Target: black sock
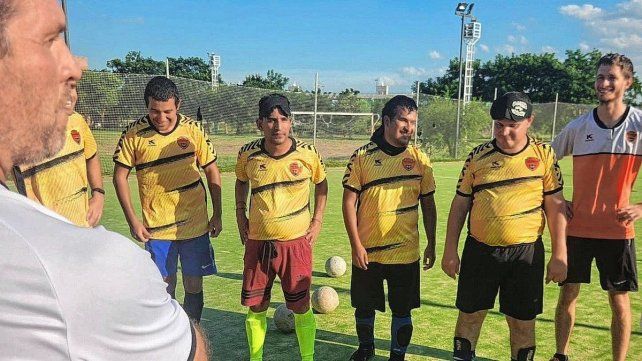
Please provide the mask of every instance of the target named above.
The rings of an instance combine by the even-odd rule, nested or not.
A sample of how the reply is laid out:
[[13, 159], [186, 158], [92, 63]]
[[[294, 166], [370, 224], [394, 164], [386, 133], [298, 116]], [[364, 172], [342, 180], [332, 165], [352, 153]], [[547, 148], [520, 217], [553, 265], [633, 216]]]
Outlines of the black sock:
[[183, 308], [187, 314], [189, 318], [193, 320], [197, 323], [200, 323], [200, 321], [204, 304], [203, 299], [203, 293], [202, 291], [198, 293], [185, 293]]
[[567, 355], [559, 353], [555, 353], [553, 357], [555, 359], [558, 361], [569, 361], [569, 357]]
[[474, 351], [469, 340], [465, 338], [458, 337], [454, 337], [453, 356], [454, 360], [463, 361], [470, 361], [474, 359], [475, 355]]
[[536, 347], [534, 346], [526, 348], [521, 348], [519, 349], [516, 361], [533, 361], [535, 353]]

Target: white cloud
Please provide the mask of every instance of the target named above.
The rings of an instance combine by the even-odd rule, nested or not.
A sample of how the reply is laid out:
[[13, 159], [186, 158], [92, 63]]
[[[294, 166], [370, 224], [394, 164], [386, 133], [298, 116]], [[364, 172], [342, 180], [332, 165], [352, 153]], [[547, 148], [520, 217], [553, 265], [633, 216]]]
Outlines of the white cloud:
[[529, 44], [528, 43], [528, 41], [526, 37], [522, 35], [521, 35], [519, 39], [520, 44], [525, 45]]
[[520, 31], [521, 32], [526, 30], [526, 26], [522, 24], [514, 22], [512, 22], [513, 27], [518, 31]]
[[512, 35], [509, 35], [507, 38], [508, 42], [514, 43], [516, 41], [516, 37]]
[[438, 51], [434, 50], [429, 53], [430, 58], [434, 60], [443, 58], [442, 57], [442, 56]]
[[424, 75], [426, 74], [426, 70], [422, 68], [420, 68], [409, 66], [411, 67], [404, 67], [401, 69], [402, 73], [403, 74], [407, 76], [419, 76]]
[[543, 53], [555, 53], [558, 51], [553, 47], [548, 45], [544, 45], [546, 46], [543, 46], [541, 50], [542, 50]]
[[489, 46], [485, 44], [479, 44], [479, 46], [482, 52], [487, 53], [490, 51]]
[[580, 42], [579, 47], [579, 49], [586, 53], [588, 51], [592, 48], [585, 42]]
[[578, 5], [567, 5], [560, 7], [560, 11], [562, 14], [578, 18], [578, 19], [587, 20], [600, 16], [603, 12], [603, 10], [590, 4], [585, 4], [580, 6]]
[[504, 44], [500, 46], [495, 48], [496, 52], [501, 54], [508, 55], [514, 54], [516, 52], [516, 48], [512, 45], [508, 44]]

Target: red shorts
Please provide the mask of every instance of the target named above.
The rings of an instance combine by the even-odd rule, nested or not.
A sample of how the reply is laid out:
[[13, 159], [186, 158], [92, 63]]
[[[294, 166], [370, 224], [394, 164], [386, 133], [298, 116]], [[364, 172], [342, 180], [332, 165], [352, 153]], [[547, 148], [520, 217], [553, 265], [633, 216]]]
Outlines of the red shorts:
[[311, 286], [312, 266], [312, 249], [309, 242], [303, 237], [288, 241], [266, 241], [248, 240], [245, 245], [243, 280], [241, 299], [241, 304], [245, 306], [255, 306], [270, 300], [272, 287], [275, 277], [279, 276], [287, 307], [291, 309], [304, 308], [309, 307], [310, 297], [309, 291]]

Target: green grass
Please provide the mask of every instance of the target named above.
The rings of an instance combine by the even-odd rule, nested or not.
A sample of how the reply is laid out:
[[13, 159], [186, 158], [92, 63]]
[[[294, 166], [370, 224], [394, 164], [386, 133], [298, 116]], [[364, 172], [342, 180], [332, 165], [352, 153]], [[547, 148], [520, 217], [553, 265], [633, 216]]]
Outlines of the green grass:
[[[247, 360], [247, 350], [244, 327], [246, 309], [240, 305], [243, 248], [239, 241], [234, 216], [233, 188], [234, 178], [233, 173], [223, 173], [223, 198], [224, 230], [219, 238], [213, 240], [219, 272], [217, 276], [207, 277], [205, 281], [205, 308], [202, 324], [209, 336], [215, 360]], [[347, 360], [358, 343], [354, 329], [353, 314], [349, 299], [350, 271], [341, 278], [329, 278], [324, 275], [324, 261], [331, 256], [340, 255], [349, 263], [351, 258], [349, 244], [344, 228], [341, 213], [341, 168], [329, 168], [330, 193], [322, 232], [314, 250], [314, 268], [313, 289], [326, 285], [336, 288], [340, 298], [340, 306], [333, 314], [317, 315], [317, 327], [316, 360]], [[406, 360], [450, 360], [453, 332], [458, 311], [454, 306], [456, 282], [445, 276], [438, 264], [432, 270], [422, 273], [421, 288], [421, 308], [413, 312], [414, 333]], [[577, 310], [577, 321], [571, 344], [573, 360], [610, 360], [610, 312], [606, 293], [599, 287], [598, 275], [594, 268], [592, 284], [583, 286]], [[477, 350], [481, 360], [510, 360], [508, 330], [504, 317], [495, 310], [490, 312], [483, 327]], [[453, 195], [461, 162], [434, 164], [437, 185], [436, 200], [438, 210], [437, 249], [439, 261], [442, 253], [448, 209]], [[274, 310], [284, 300], [278, 281], [273, 290], [272, 304], [268, 312], [269, 326], [264, 352], [264, 361], [298, 360], [297, 340], [295, 334], [280, 334], [270, 321]], [[536, 320], [538, 360], [548, 359], [554, 352], [554, 313], [559, 287], [550, 283], [545, 288], [544, 313]], [[109, 179], [105, 181], [109, 189], [102, 223], [110, 229], [128, 236], [129, 232]], [[629, 360], [640, 360], [642, 353], [642, 334], [639, 327], [642, 305], [639, 294], [632, 292], [633, 330]], [[376, 360], [388, 360], [390, 313], [376, 314]], [[571, 188], [570, 162], [565, 160], [562, 164], [567, 185], [564, 193], [570, 198]], [[633, 201], [642, 201], [642, 189], [639, 181], [633, 193]], [[637, 233], [642, 235], [642, 222], [637, 222]], [[421, 248], [425, 247], [425, 237], [422, 236]], [[549, 236], [545, 233], [545, 243], [550, 243]], [[642, 260], [642, 252], [638, 251], [638, 260]]]

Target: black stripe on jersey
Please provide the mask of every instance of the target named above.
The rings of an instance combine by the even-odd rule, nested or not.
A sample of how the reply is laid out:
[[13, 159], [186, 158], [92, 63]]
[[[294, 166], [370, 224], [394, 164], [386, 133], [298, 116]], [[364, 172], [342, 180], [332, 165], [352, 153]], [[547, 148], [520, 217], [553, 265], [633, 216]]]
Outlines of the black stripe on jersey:
[[409, 207], [400, 208], [395, 210], [394, 213], [398, 215], [418, 210], [419, 203], [414, 205]]
[[134, 167], [132, 167], [123, 163], [119, 161], [114, 158], [114, 163], [125, 168], [129, 170], [130, 170]]
[[371, 253], [384, 251], [398, 248], [402, 246], [402, 243], [395, 243], [387, 245], [372, 247], [368, 248], [364, 248], [369, 255]]
[[182, 220], [173, 223], [159, 226], [155, 227], [147, 227], [147, 230], [152, 231], [157, 231], [170, 228], [175, 226], [177, 227], [185, 224], [188, 223], [188, 220]]
[[147, 132], [155, 131], [154, 130], [150, 125], [149, 127], [143, 128], [137, 131], [136, 134], [138, 136], [139, 136]]
[[403, 181], [410, 180], [421, 179], [423, 175], [404, 175], [402, 176], [398, 176], [386, 178], [378, 179], [365, 184], [362, 187], [362, 192], [366, 191], [369, 188], [380, 185], [385, 184]]
[[471, 194], [467, 194], [462, 192], [458, 190], [457, 189], [456, 194], [461, 196], [464, 197], [472, 197], [472, 195]]
[[493, 148], [494, 149], [492, 149], [486, 153], [478, 157], [480, 158], [476, 159], [479, 161], [480, 160], [490, 156], [497, 152], [497, 150]]
[[248, 161], [266, 152], [262, 151], [264, 150], [259, 150], [250, 154], [247, 159]]
[[295, 302], [300, 300], [306, 297], [309, 291], [307, 289], [300, 292], [294, 293], [289, 293], [284, 291], [284, 299], [287, 301], [291, 302]]
[[308, 202], [304, 207], [300, 209], [285, 215], [277, 217], [277, 219], [281, 219], [291, 217], [298, 215], [307, 211], [309, 212], [310, 203]]
[[355, 193], [359, 194], [360, 192], [360, 191], [346, 184], [343, 184], [343, 186], [344, 188], [349, 190]]
[[73, 159], [83, 155], [85, 149], [82, 149], [75, 152], [56, 158], [35, 166], [27, 169], [21, 172], [23, 177], [28, 178], [26, 177], [31, 177], [37, 173], [42, 171], [53, 167], [67, 162], [73, 160]]
[[532, 209], [521, 212], [514, 214], [513, 214], [508, 217], [513, 217], [525, 215], [541, 211], [542, 207], [543, 206], [539, 206]]
[[200, 179], [190, 184], [185, 185], [169, 191], [170, 192], [181, 192], [194, 188], [198, 187], [201, 183], [202, 182]]
[[543, 178], [540, 176], [533, 176], [529, 177], [516, 178], [489, 183], [478, 185], [473, 187], [473, 193], [488, 189], [494, 188], [526, 182], [533, 180], [539, 179]]
[[215, 156], [213, 160], [206, 164], [201, 167], [203, 169], [207, 168], [210, 165], [216, 162], [217, 158], [217, 156]]
[[286, 187], [302, 183], [307, 181], [307, 179], [298, 179], [300, 180], [287, 181], [279, 182], [268, 184], [254, 188], [251, 190], [251, 194], [254, 195], [261, 192], [268, 190], [271, 190], [277, 188]]
[[156, 166], [177, 161], [189, 158], [194, 156], [195, 154], [194, 152], [185, 153], [165, 158], [158, 159], [154, 161], [149, 162], [136, 165], [135, 167], [137, 171]]
[[380, 148], [378, 147], [374, 147], [374, 148], [366, 150], [365, 153], [365, 155], [370, 155], [378, 151], [380, 151]]
[[420, 194], [419, 197], [420, 199], [423, 198], [433, 195], [435, 192], [434, 190], [424, 194]]
[[562, 190], [563, 188], [564, 187], [559, 187], [555, 189], [550, 191], [543, 192], [544, 195], [551, 195], [556, 193]]
[[15, 184], [18, 192], [23, 195], [26, 196], [26, 186], [23, 175], [22, 174], [19, 167], [18, 166], [14, 166], [13, 168], [13, 172], [15, 180]]

